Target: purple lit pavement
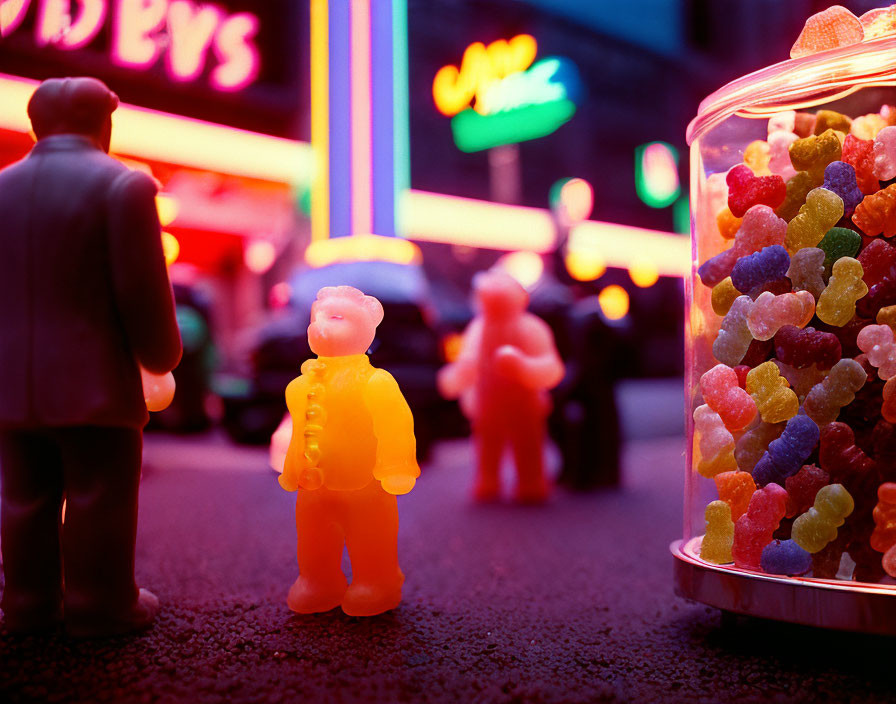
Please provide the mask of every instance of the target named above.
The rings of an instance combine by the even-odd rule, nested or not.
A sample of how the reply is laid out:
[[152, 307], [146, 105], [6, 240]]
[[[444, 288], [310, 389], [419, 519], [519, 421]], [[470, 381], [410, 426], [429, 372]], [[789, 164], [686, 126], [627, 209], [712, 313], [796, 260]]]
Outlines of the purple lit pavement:
[[362, 621], [337, 612], [307, 617], [292, 615], [284, 604], [286, 590], [295, 577], [293, 497], [280, 489], [263, 450], [232, 447], [214, 434], [199, 439], [149, 435], [141, 496], [138, 571], [139, 582], [157, 592], [165, 610], [147, 635], [100, 642], [70, 642], [59, 636], [46, 639], [0, 637], [0, 700], [75, 701], [303, 702], [332, 701], [482, 702], [699, 701], [885, 700], [892, 696], [891, 641], [742, 619], [722, 626], [718, 612], [680, 600], [672, 594], [669, 542], [680, 535], [683, 441], [675, 437], [634, 441], [625, 454], [625, 488], [583, 496], [559, 492], [547, 507], [475, 506], [468, 499], [472, 455], [467, 441], [440, 445], [413, 493], [401, 499], [400, 559], [407, 576], [403, 605], [393, 613]]

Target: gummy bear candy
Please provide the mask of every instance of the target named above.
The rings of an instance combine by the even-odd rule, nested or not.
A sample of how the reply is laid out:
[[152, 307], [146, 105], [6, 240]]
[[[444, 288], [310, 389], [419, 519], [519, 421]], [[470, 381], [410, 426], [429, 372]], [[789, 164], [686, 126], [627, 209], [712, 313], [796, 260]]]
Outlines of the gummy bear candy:
[[896, 377], [891, 377], [886, 383], [882, 391], [882, 395], [883, 401], [881, 411], [883, 418], [890, 423], [896, 423]]
[[814, 450], [819, 441], [820, 434], [818, 426], [808, 416], [798, 415], [789, 420], [781, 437], [769, 443], [768, 448], [752, 470], [753, 477], [758, 486], [773, 483], [783, 484], [787, 478], [797, 473]]
[[816, 120], [816, 117], [814, 113], [804, 112], [796, 112], [794, 116], [794, 123], [793, 132], [801, 138], [805, 138], [814, 134], [814, 128]]
[[736, 521], [746, 512], [750, 499], [756, 488], [755, 483], [749, 471], [730, 471], [717, 474], [713, 479], [716, 485], [720, 499], [730, 506], [732, 520]]
[[852, 221], [868, 236], [876, 236], [882, 234], [886, 237], [896, 236], [896, 184], [893, 184], [878, 192], [867, 196], [857, 207], [852, 217]]
[[700, 380], [700, 386], [705, 403], [718, 414], [729, 431], [737, 431], [747, 427], [755, 417], [757, 412], [755, 403], [750, 394], [739, 386], [736, 373], [731, 368], [724, 364], [719, 364], [703, 374]]
[[860, 138], [849, 133], [845, 138], [842, 148], [841, 160], [853, 166], [856, 174], [857, 185], [865, 195], [876, 193], [880, 188], [879, 182], [873, 173], [874, 164], [873, 155], [873, 140]]
[[765, 283], [785, 277], [790, 265], [790, 258], [786, 250], [781, 245], [772, 245], [752, 254], [739, 258], [731, 270], [732, 282], [737, 290], [746, 293]]
[[854, 399], [856, 394], [864, 385], [867, 379], [867, 374], [861, 365], [853, 359], [846, 358], [839, 361], [835, 364], [826, 378], [809, 392], [804, 401], [803, 408], [807, 415], [819, 425], [822, 425], [836, 421], [841, 408], [851, 403]]
[[801, 403], [814, 386], [822, 381], [827, 375], [827, 371], [819, 369], [816, 365], [811, 365], [802, 369], [798, 369], [782, 362], [780, 359], [773, 359], [781, 374], [788, 382], [796, 394]]
[[814, 184], [819, 185], [823, 182], [824, 172], [828, 164], [834, 161], [841, 160], [842, 150], [840, 141], [834, 130], [828, 129], [823, 133], [796, 140], [789, 146], [789, 153], [793, 167], [798, 171], [807, 171]]
[[896, 178], [896, 127], [892, 126], [887, 126], [880, 131], [874, 140], [873, 147], [874, 168], [873, 172], [875, 177], [882, 181], [886, 181]]
[[771, 173], [779, 175], [787, 182], [795, 176], [797, 172], [793, 167], [790, 159], [789, 150], [790, 145], [799, 138], [796, 134], [788, 130], [777, 130], [769, 133], [767, 144], [769, 152], [768, 168]]
[[[861, 353], [856, 343], [856, 338], [860, 330], [867, 325], [870, 321], [862, 317], [856, 316], [843, 326], [830, 325], [821, 321], [816, 325], [817, 329], [834, 334], [837, 337], [841, 344], [842, 353], [844, 357], [854, 357]], [[819, 307], [816, 304], [816, 316]]]
[[782, 326], [791, 325], [802, 328], [812, 319], [815, 309], [815, 300], [811, 293], [805, 291], [775, 295], [767, 291], [757, 297], [747, 319], [750, 332], [755, 340], [770, 340]]
[[798, 58], [863, 41], [864, 35], [864, 30], [860, 20], [847, 9], [837, 4], [823, 11], [815, 14], [808, 18], [802, 31], [790, 51], [791, 58]]
[[829, 474], [815, 465], [804, 465], [797, 473], [787, 478], [785, 483], [785, 487], [788, 494], [786, 516], [791, 517], [803, 513], [813, 506], [817, 492], [829, 483]]
[[887, 277], [896, 275], [896, 248], [882, 239], [874, 239], [864, 247], [857, 258], [863, 268], [863, 279], [869, 288], [880, 282]]
[[771, 115], [767, 124], [767, 134], [770, 135], [776, 131], [794, 132], [795, 128], [796, 114], [794, 110], [788, 110]]
[[697, 272], [702, 283], [711, 288], [717, 286], [720, 282], [729, 277], [732, 270], [739, 257], [733, 247], [723, 251], [707, 260], [698, 268]]
[[752, 473], [753, 469], [768, 447], [769, 443], [781, 436], [785, 427], [785, 423], [770, 424], [761, 421], [755, 428], [746, 432], [736, 443], [734, 454], [738, 468], [744, 473]]
[[717, 226], [722, 237], [729, 240], [734, 238], [742, 222], [742, 218], [734, 217], [727, 205], [719, 211], [716, 218]]
[[864, 40], [868, 40], [877, 38], [892, 34], [896, 31], [896, 9], [892, 5], [889, 7], [875, 8], [864, 13], [859, 18], [864, 30]]
[[697, 464], [697, 471], [705, 477], [710, 478], [721, 472], [733, 470], [736, 466], [733, 454], [734, 446], [734, 438], [726, 428], [720, 416], [711, 409], [705, 403], [694, 410], [695, 441], [698, 445], [700, 458]]
[[791, 254], [805, 247], [816, 247], [828, 230], [835, 226], [843, 215], [843, 200], [836, 194], [823, 188], [815, 188], [807, 193], [805, 205], [801, 206], [797, 215], [789, 222], [785, 239], [786, 248]]
[[819, 110], [816, 114], [816, 120], [813, 132], [817, 135], [821, 134], [828, 129], [832, 129], [840, 132], [849, 133], [852, 121], [848, 116], [831, 110]]
[[778, 360], [797, 369], [803, 369], [812, 365], [817, 365], [819, 369], [829, 369], [840, 360], [842, 355], [840, 343], [836, 336], [830, 333], [818, 331], [811, 327], [801, 329], [792, 325], [784, 325], [776, 334], [774, 338], [776, 353]]
[[747, 323], [747, 317], [753, 305], [752, 299], [745, 294], [736, 299], [722, 321], [718, 335], [712, 346], [713, 354], [717, 360], [732, 367], [740, 363], [750, 346], [752, 339]]
[[854, 257], [859, 250], [862, 240], [858, 233], [848, 228], [834, 227], [825, 234], [818, 247], [826, 253], [824, 265], [826, 273], [830, 274], [834, 262], [843, 257]]
[[804, 550], [792, 539], [782, 541], [774, 540], [761, 551], [760, 566], [765, 573], [792, 576], [804, 574], [812, 567], [812, 556]]
[[771, 173], [769, 169], [769, 144], [762, 140], [756, 140], [747, 145], [744, 151], [743, 158], [743, 163], [748, 166], [755, 175], [760, 176], [767, 175]]
[[[747, 366], [751, 369], [767, 361], [774, 351], [774, 345], [772, 340], [761, 341], [755, 339], [751, 341], [746, 353], [740, 363]], [[746, 333], [749, 334], [749, 329]]]
[[724, 317], [730, 309], [735, 299], [741, 295], [739, 291], [734, 286], [729, 276], [712, 288], [711, 303], [714, 312], [721, 317]]
[[863, 273], [862, 266], [856, 259], [849, 257], [842, 257], [833, 264], [831, 276], [825, 289], [819, 298], [816, 309], [816, 314], [820, 320], [828, 324], [841, 327], [852, 319], [856, 311], [856, 302], [868, 293], [868, 288], [862, 279]]
[[757, 570], [760, 566], [762, 549], [771, 542], [774, 533], [785, 514], [787, 492], [777, 484], [769, 484], [755, 492], [751, 498], [747, 511], [736, 523], [732, 551], [732, 556], [736, 567]]
[[875, 528], [870, 537], [870, 544], [873, 549], [879, 552], [886, 552], [896, 545], [896, 483], [887, 482], [880, 485], [877, 492], [878, 502], [873, 511], [873, 519], [875, 523]]
[[797, 250], [792, 256], [787, 275], [792, 283], [794, 291], [809, 291], [817, 301], [825, 287], [823, 275], [825, 271], [824, 262], [827, 256], [823, 250], [813, 247], [808, 247]]
[[887, 325], [896, 332], [896, 305], [890, 305], [892, 306], [883, 307], [877, 312], [876, 321], [878, 324]]
[[759, 251], [766, 247], [773, 245], [783, 245], [787, 229], [787, 223], [781, 218], [776, 215], [773, 209], [766, 205], [759, 204], [751, 207], [744, 215], [736, 235], [733, 248], [739, 258]]
[[798, 213], [805, 201], [808, 194], [816, 185], [809, 173], [806, 171], [800, 171], [786, 181], [786, 194], [784, 202], [775, 210], [776, 214], [787, 222], [791, 221]]
[[887, 126], [886, 120], [879, 114], [875, 113], [871, 113], [854, 118], [850, 129], [850, 134], [861, 140], [873, 140], [880, 131]]
[[706, 531], [701, 543], [700, 552], [701, 559], [714, 564], [720, 564], [732, 562], [731, 550], [734, 538], [734, 524], [731, 513], [731, 508], [726, 502], [719, 500], [708, 504], [705, 510]]
[[881, 379], [887, 380], [896, 375], [896, 342], [893, 330], [887, 325], [868, 325], [860, 331], [857, 337], [857, 345], [867, 356], [869, 362], [878, 369], [878, 374]]
[[841, 422], [834, 422], [824, 427], [820, 434], [819, 447], [819, 465], [829, 474], [832, 481], [843, 484], [853, 496], [865, 502], [879, 482], [879, 475], [875, 462], [855, 442], [855, 435], [851, 427]]
[[779, 175], [761, 176], [755, 176], [749, 166], [741, 164], [732, 168], [728, 173], [726, 181], [729, 188], [728, 207], [735, 216], [742, 217], [751, 206], [758, 204], [764, 204], [776, 209], [784, 201], [786, 194], [786, 186], [783, 179]]
[[837, 537], [837, 529], [854, 510], [854, 499], [842, 484], [833, 484], [821, 488], [816, 495], [814, 506], [795, 519], [792, 530], [792, 539], [802, 548], [810, 553], [818, 552]]
[[856, 309], [858, 315], [863, 317], [870, 318], [876, 317], [880, 310], [883, 308], [896, 303], [896, 272], [891, 272], [879, 282], [870, 286], [867, 295], [858, 301]]
[[823, 188], [832, 192], [839, 196], [843, 202], [845, 215], [849, 217], [864, 197], [862, 192], [857, 185], [855, 170], [853, 166], [842, 161], [833, 161], [825, 168]]
[[747, 392], [753, 396], [762, 420], [768, 423], [775, 423], [785, 421], [796, 415], [799, 409], [799, 400], [784, 378], [780, 374], [778, 367], [771, 360], [758, 366], [749, 372], [747, 376]]

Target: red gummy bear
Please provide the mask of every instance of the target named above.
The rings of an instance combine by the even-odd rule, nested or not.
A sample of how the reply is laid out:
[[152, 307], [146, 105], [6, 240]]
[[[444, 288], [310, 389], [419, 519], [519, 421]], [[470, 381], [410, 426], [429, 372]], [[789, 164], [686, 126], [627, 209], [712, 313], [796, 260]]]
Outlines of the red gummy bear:
[[875, 461], [864, 452], [856, 443], [853, 429], [844, 422], [833, 422], [823, 428], [820, 435], [819, 464], [829, 475], [832, 482], [842, 484], [851, 495], [855, 503], [854, 517], [857, 518], [872, 510], [876, 488], [880, 482], [878, 469]]
[[777, 357], [782, 362], [798, 369], [803, 369], [815, 364], [821, 369], [829, 369], [840, 360], [842, 355], [840, 340], [832, 333], [818, 331], [811, 327], [801, 329], [791, 325], [781, 327], [774, 337], [774, 341]]
[[879, 183], [873, 172], [874, 167], [873, 140], [862, 140], [849, 133], [845, 139], [842, 146], [841, 160], [853, 166], [856, 173], [857, 185], [864, 195], [876, 193], [880, 188]]
[[759, 570], [760, 566], [760, 559], [763, 548], [771, 542], [775, 531], [786, 513], [787, 492], [776, 483], [770, 483], [756, 491], [751, 498], [747, 511], [736, 523], [732, 551], [735, 566], [745, 569]]
[[734, 366], [734, 370], [737, 375], [738, 381], [738, 385], [745, 390], [746, 386], [746, 379], [747, 375], [751, 369], [751, 367], [744, 364]]
[[875, 318], [880, 309], [884, 307], [896, 304], [896, 271], [892, 271], [892, 275], [885, 276], [880, 282], [870, 286], [867, 295], [857, 301], [856, 309], [857, 315], [868, 318]]
[[774, 209], [783, 203], [786, 196], [786, 185], [781, 175], [755, 176], [750, 168], [744, 164], [740, 164], [729, 171], [726, 178], [726, 182], [729, 188], [728, 205], [731, 212], [737, 217], [743, 217], [749, 208], [758, 204], [764, 204]]
[[817, 492], [830, 481], [828, 473], [815, 465], [804, 465], [797, 474], [788, 477], [785, 481], [785, 485], [787, 493], [786, 517], [792, 517], [805, 512], [813, 507]]
[[772, 339], [763, 341], [754, 339], [750, 344], [746, 353], [741, 361], [741, 365], [753, 368], [768, 360], [772, 355], [774, 348], [774, 344]]
[[863, 280], [869, 288], [881, 282], [886, 278], [896, 278], [896, 248], [883, 239], [878, 238], [873, 240], [863, 248], [857, 258], [863, 269]]
[[[855, 357], [861, 353], [857, 343], [857, 337], [862, 328], [874, 321], [860, 316], [852, 319], [845, 325], [841, 327], [830, 325], [820, 322], [816, 325], [817, 329], [830, 333], [835, 335], [839, 341], [841, 346], [841, 352], [843, 357]], [[859, 305], [863, 299], [860, 299]]]

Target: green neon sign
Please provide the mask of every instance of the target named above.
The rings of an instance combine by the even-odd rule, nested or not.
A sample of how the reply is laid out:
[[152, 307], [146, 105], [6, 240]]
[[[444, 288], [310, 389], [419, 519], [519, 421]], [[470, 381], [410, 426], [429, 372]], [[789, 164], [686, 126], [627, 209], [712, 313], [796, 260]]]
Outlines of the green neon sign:
[[678, 164], [678, 151], [672, 146], [664, 142], [657, 141], [638, 146], [635, 151], [635, 186], [638, 197], [647, 205], [654, 208], [665, 208], [677, 200], [681, 192], [677, 168]]

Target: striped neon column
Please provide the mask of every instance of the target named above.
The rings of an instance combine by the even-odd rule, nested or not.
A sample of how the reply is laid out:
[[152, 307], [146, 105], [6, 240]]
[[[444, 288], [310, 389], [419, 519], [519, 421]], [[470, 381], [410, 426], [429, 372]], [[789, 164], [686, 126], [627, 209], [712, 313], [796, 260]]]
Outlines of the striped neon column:
[[312, 144], [319, 162], [312, 194], [312, 239], [361, 234], [396, 235], [396, 206], [400, 193], [409, 187], [406, 0], [311, 0]]

